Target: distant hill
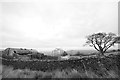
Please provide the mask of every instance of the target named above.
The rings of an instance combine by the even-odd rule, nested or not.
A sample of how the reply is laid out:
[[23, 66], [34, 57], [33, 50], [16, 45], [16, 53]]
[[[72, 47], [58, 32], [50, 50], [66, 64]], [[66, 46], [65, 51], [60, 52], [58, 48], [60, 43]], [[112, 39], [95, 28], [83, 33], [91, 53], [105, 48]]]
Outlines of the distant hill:
[[71, 55], [77, 54], [79, 54], [77, 53], [86, 55], [89, 54], [96, 53], [98, 51], [92, 50], [70, 50], [65, 52], [67, 52], [67, 53]]
[[[92, 50], [68, 50], [64, 52], [68, 53], [66, 54], [73, 55], [78, 53], [86, 55], [88, 54], [95, 53], [98, 51]], [[51, 56], [55, 55], [59, 55], [61, 54], [56, 52], [58, 51], [54, 51], [57, 53], [53, 53], [54, 49], [53, 51], [44, 51], [43, 53], [46, 55], [53, 55]], [[63, 52], [62, 50], [61, 53]]]

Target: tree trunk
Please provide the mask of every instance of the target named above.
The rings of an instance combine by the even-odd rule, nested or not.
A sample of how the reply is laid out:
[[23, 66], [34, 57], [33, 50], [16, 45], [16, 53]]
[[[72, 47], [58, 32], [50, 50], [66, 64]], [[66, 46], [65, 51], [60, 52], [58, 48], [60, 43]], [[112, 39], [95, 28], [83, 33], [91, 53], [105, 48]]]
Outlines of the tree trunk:
[[99, 47], [100, 51], [100, 56], [104, 56], [104, 52], [102, 47], [101, 46]]
[[104, 53], [105, 52], [101, 51], [101, 55], [104, 55]]
[[102, 49], [100, 52], [99, 50], [99, 55], [98, 56], [100, 57], [104, 56], [104, 51]]

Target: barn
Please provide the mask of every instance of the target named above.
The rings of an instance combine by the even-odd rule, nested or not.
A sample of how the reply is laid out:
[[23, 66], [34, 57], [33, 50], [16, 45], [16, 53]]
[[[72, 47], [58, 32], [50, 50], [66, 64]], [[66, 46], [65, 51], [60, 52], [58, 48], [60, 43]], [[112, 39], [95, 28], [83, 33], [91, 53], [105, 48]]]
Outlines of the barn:
[[3, 51], [8, 55], [13, 56], [13, 54], [24, 55], [26, 55], [34, 53], [38, 53], [38, 51], [36, 50], [28, 49], [16, 48], [8, 48]]

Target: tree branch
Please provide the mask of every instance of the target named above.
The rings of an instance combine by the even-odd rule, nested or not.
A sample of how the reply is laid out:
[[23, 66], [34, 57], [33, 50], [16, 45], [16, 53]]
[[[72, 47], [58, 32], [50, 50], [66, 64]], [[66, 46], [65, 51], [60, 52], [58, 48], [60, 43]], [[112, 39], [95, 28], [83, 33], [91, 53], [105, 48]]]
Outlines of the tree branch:
[[95, 45], [96, 44], [93, 44], [94, 48], [98, 51], [100, 50], [98, 49], [97, 48]]
[[91, 42], [94, 47], [98, 52], [99, 50], [95, 45], [93, 42], [93, 40], [91, 40]]
[[112, 43], [106, 46], [104, 52], [114, 44], [114, 42], [112, 42]]

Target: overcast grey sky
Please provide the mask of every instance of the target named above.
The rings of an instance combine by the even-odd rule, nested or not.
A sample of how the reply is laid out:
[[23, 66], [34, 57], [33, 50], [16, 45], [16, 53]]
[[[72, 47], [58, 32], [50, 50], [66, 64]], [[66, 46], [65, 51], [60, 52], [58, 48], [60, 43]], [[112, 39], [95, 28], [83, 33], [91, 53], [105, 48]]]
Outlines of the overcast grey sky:
[[97, 32], [112, 32], [117, 34], [118, 32], [118, 1], [116, 0], [23, 0], [4, 0], [0, 2], [0, 13], [1, 21], [0, 28], [1, 26], [0, 37], [2, 47], [0, 48], [13, 47], [33, 48], [40, 49], [52, 49], [56, 48], [71, 49], [78, 49], [89, 48], [87, 47], [82, 47], [85, 42], [85, 36]]

